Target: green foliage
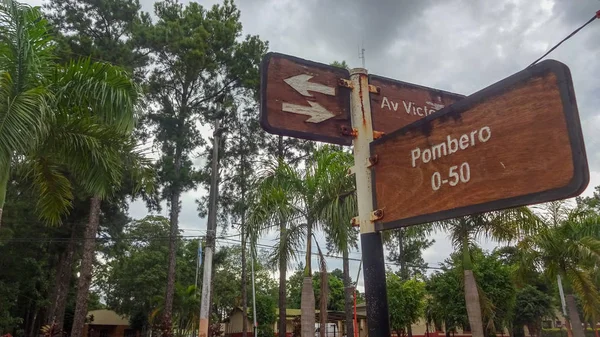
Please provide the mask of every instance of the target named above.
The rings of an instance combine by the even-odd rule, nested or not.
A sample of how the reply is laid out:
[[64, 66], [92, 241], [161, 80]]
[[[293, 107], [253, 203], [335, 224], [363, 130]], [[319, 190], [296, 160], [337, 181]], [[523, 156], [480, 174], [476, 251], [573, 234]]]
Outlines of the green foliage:
[[[164, 267], [167, 263], [168, 247], [168, 241], [164, 239], [169, 233], [169, 223], [164, 217], [149, 216], [135, 221], [126, 227], [122, 240], [127, 240], [127, 245], [113, 255], [108, 263], [110, 270], [106, 282], [109, 286], [105, 289], [107, 304], [119, 313], [126, 314], [132, 317], [143, 313], [147, 318], [154, 306], [153, 299], [163, 293], [166, 271]], [[155, 237], [163, 239], [152, 239]]]
[[517, 246], [525, 253], [522, 268], [531, 268], [535, 266], [541, 266], [549, 279], [555, 279], [559, 274], [563, 279], [566, 294], [576, 294], [582, 301], [582, 306], [586, 319], [599, 316], [600, 300], [600, 291], [594, 280], [594, 270], [600, 261], [600, 216], [596, 213], [585, 207], [568, 208], [564, 203], [556, 202], [547, 205], [549, 216], [541, 219], [545, 226], [532, 235], [525, 238]]
[[540, 291], [532, 286], [528, 285], [517, 291], [516, 298], [513, 322], [513, 326], [527, 326], [530, 334], [536, 334], [542, 329], [542, 318], [547, 317], [553, 318], [554, 314], [554, 307], [552, 303], [552, 298], [548, 295]]
[[89, 56], [94, 60], [106, 61], [123, 68], [130, 74], [138, 70], [138, 80], [142, 74], [141, 70], [148, 63], [148, 56], [140, 49], [140, 45], [143, 40], [143, 32], [151, 22], [149, 16], [141, 14], [139, 0], [108, 0], [99, 2], [91, 0], [78, 1], [72, 0], [52, 0], [44, 5], [53, 28], [61, 34], [59, 41], [60, 45], [59, 51], [61, 57], [67, 59], [82, 56]]
[[[8, 0], [0, 12], [10, 24], [4, 27], [7, 35], [0, 46], [1, 57], [0, 80], [6, 80], [0, 87], [0, 104], [4, 121], [0, 135], [0, 162], [8, 164], [15, 155], [21, 160], [24, 168], [23, 172], [31, 178], [38, 197], [36, 209], [42, 218], [53, 224], [58, 224], [72, 206], [74, 185], [92, 195], [107, 197], [121, 185], [125, 159], [121, 155], [134, 152], [127, 140], [134, 124], [133, 112], [139, 93], [137, 85], [120, 69], [104, 63], [92, 62], [88, 59], [71, 60], [63, 65], [56, 63], [52, 55], [52, 38], [38, 8], [30, 8]], [[1, 169], [0, 180], [0, 208], [3, 203], [8, 166], [4, 165]]]
[[330, 272], [331, 277], [336, 277], [340, 279], [341, 280], [343, 280], [344, 274], [343, 276], [343, 271], [338, 268], [337, 268]]
[[330, 274], [328, 280], [328, 286], [329, 292], [328, 307], [327, 305], [328, 310], [344, 311], [344, 284], [342, 279], [336, 276]]
[[[343, 311], [344, 309], [344, 287], [342, 279], [341, 279], [334, 275], [328, 272], [328, 295], [327, 308], [328, 310]], [[321, 296], [321, 292], [320, 290], [321, 286], [320, 281], [320, 272], [314, 272], [313, 275], [313, 287], [315, 294], [315, 308], [318, 310]]]
[[[333, 272], [328, 273], [328, 302], [327, 310], [344, 311], [344, 287], [343, 280], [338, 277], [339, 272]], [[288, 292], [287, 303], [290, 308], [300, 308], [301, 300], [301, 294], [303, 279], [303, 266], [300, 264], [298, 269], [289, 277], [287, 285]], [[320, 272], [315, 272], [313, 275], [313, 287], [315, 294], [315, 309], [319, 309], [320, 297]]]
[[491, 335], [509, 326], [512, 321], [512, 313], [514, 309], [516, 292], [514, 285], [511, 278], [511, 269], [492, 254], [485, 254], [481, 250], [477, 250], [473, 253], [474, 269], [475, 276], [480, 290], [480, 297], [483, 301], [482, 308], [484, 320], [484, 325], [487, 329], [487, 333]]
[[420, 225], [403, 228], [393, 231], [386, 232], [383, 238], [386, 245], [390, 252], [387, 259], [400, 265], [400, 276], [404, 279], [418, 275], [425, 275], [428, 265], [424, 260], [422, 256], [422, 252], [432, 246], [435, 242], [435, 240], [428, 238], [432, 231], [432, 226], [429, 224], [424, 224]]
[[330, 64], [332, 66], [347, 69], [349, 69], [349, 67], [345, 60], [344, 60], [340, 62], [339, 61], [335, 61]]
[[0, 126], [0, 163], [8, 164], [15, 153], [22, 154], [27, 152], [44, 133], [48, 114], [48, 102], [51, 97], [51, 93], [47, 85], [48, 80], [52, 73], [54, 64], [52, 58], [53, 54], [52, 41], [48, 31], [48, 25], [38, 8], [10, 0], [3, 0], [0, 4], [0, 18], [3, 23], [0, 29], [0, 118], [3, 122]]
[[[486, 254], [478, 248], [472, 248], [472, 265], [474, 274], [477, 281], [480, 295], [485, 330], [487, 335], [491, 335], [512, 323], [515, 297], [515, 289], [511, 277], [511, 269], [497, 258], [496, 254]], [[440, 326], [443, 322], [447, 329], [464, 328], [469, 327], [464, 295], [463, 276], [463, 263], [462, 254], [454, 253], [451, 259], [446, 260], [442, 272], [435, 272], [430, 278], [427, 285], [428, 292], [432, 298], [428, 302], [426, 310], [428, 321]]]
[[426, 286], [428, 294], [432, 297], [427, 301], [426, 312], [427, 321], [434, 324], [439, 327], [443, 325], [446, 329], [451, 331], [467, 325], [468, 321], [464, 297], [464, 292], [461, 281], [462, 277], [460, 271], [456, 268], [444, 268], [444, 272], [435, 272], [429, 279]]
[[[289, 308], [299, 309], [301, 304], [301, 292], [303, 280], [303, 265], [299, 263], [298, 269], [288, 278], [287, 285], [287, 304]], [[320, 283], [317, 280], [316, 285], [313, 279], [313, 287]]]
[[[257, 319], [259, 334], [266, 335], [266, 333], [273, 332], [267, 328], [271, 327], [275, 323], [277, 319], [276, 310], [277, 304], [276, 299], [269, 295], [262, 292], [257, 292], [256, 297], [256, 307]], [[251, 309], [248, 318], [253, 320], [254, 313]]]
[[260, 337], [270, 337], [274, 336], [274, 330], [272, 326], [273, 325], [266, 325], [262, 326], [259, 326], [258, 334], [256, 334]]
[[[552, 328], [554, 329], [543, 329], [541, 332], [541, 337], [568, 337], [566, 329]], [[589, 329], [585, 329], [584, 331], [585, 337], [596, 337], [595, 333], [593, 330]]]
[[416, 279], [411, 279], [404, 281], [397, 275], [389, 272], [386, 277], [388, 302], [390, 315], [390, 328], [395, 331], [399, 336], [404, 335], [410, 325], [415, 323], [423, 316], [425, 305], [425, 283]]
[[[0, 232], [0, 332], [16, 332], [20, 331], [24, 333], [30, 318], [27, 313], [47, 309], [50, 305], [48, 299], [58, 258], [64, 250], [69, 234], [69, 228], [46, 227], [31, 210], [31, 206], [34, 202], [35, 198], [28, 182], [12, 174], [3, 215], [3, 226]], [[56, 238], [53, 243], [48, 242], [49, 238]]]

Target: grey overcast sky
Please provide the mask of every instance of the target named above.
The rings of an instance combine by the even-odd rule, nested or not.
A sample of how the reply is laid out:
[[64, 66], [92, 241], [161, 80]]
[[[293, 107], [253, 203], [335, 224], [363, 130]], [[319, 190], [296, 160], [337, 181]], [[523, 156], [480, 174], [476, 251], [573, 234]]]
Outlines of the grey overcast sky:
[[[245, 34], [255, 34], [268, 41], [270, 50], [324, 63], [344, 60], [352, 67], [362, 66], [358, 54], [359, 47], [365, 46], [366, 68], [372, 73], [408, 82], [468, 95], [523, 69], [571, 32], [591, 18], [600, 7], [600, 0], [452, 0], [444, 1], [422, 0], [349, 0], [344, 1], [237, 0]], [[595, 185], [600, 185], [600, 153], [598, 149], [600, 138], [600, 20], [596, 20], [562, 45], [548, 57], [561, 61], [571, 69], [583, 130], [591, 177], [589, 186], [583, 195], [590, 195]], [[205, 230], [205, 219], [198, 219], [194, 199], [207, 192], [198, 190], [187, 193], [183, 196], [181, 227], [194, 230]], [[425, 252], [425, 257], [432, 267], [447, 257], [451, 248], [444, 233], [435, 234], [436, 244]], [[136, 202], [131, 207], [131, 217], [138, 218], [146, 214], [143, 204]], [[140, 0], [144, 11], [152, 12], [154, 0]], [[329, 268], [341, 267], [341, 261], [329, 260]], [[221, 1], [198, 1], [206, 7]], [[359, 262], [352, 262], [351, 267], [355, 276]], [[33, 4], [40, 4], [43, 0], [27, 0]], [[493, 243], [482, 243], [487, 248], [494, 247]], [[188, 231], [189, 236], [202, 232]], [[264, 244], [273, 244], [267, 237]], [[360, 254], [356, 252], [351, 255], [358, 258]]]

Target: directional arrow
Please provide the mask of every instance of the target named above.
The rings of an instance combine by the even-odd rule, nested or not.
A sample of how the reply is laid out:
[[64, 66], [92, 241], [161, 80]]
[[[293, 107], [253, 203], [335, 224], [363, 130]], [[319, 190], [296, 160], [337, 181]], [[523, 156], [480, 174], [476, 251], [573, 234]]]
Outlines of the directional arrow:
[[313, 96], [308, 91], [318, 92], [327, 95], [335, 96], [335, 88], [324, 85], [323, 84], [308, 82], [313, 76], [305, 74], [300, 74], [283, 80], [294, 89], [304, 96]]
[[316, 102], [308, 101], [311, 106], [310, 107], [306, 106], [287, 103], [282, 103], [282, 111], [298, 114], [307, 115], [311, 117], [304, 122], [319, 123], [331, 118], [335, 116], [335, 115]]

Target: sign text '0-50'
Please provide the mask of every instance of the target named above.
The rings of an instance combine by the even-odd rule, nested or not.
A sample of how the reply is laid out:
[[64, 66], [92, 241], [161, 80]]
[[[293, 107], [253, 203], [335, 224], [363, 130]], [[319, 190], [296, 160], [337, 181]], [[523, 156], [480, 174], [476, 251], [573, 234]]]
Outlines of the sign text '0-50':
[[545, 61], [505, 79], [421, 120], [371, 143], [371, 155], [379, 158], [373, 169], [373, 177], [375, 208], [383, 211], [383, 217], [375, 227], [381, 230], [446, 219], [471, 214], [566, 198], [580, 194], [588, 184], [589, 174], [577, 108], [570, 73], [566, 66], [556, 61]]

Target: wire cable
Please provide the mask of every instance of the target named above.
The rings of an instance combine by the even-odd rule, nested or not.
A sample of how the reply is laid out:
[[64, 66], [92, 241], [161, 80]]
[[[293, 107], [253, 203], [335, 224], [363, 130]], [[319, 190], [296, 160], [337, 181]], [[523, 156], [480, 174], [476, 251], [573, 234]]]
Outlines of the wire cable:
[[541, 60], [553, 51], [564, 42], [573, 36], [577, 33], [583, 28], [595, 20], [600, 18], [600, 10], [595, 13], [595, 15], [584, 24], [580, 27], [574, 31], [565, 38], [562, 40], [543, 55], [528, 66], [527, 68], [531, 67]]

